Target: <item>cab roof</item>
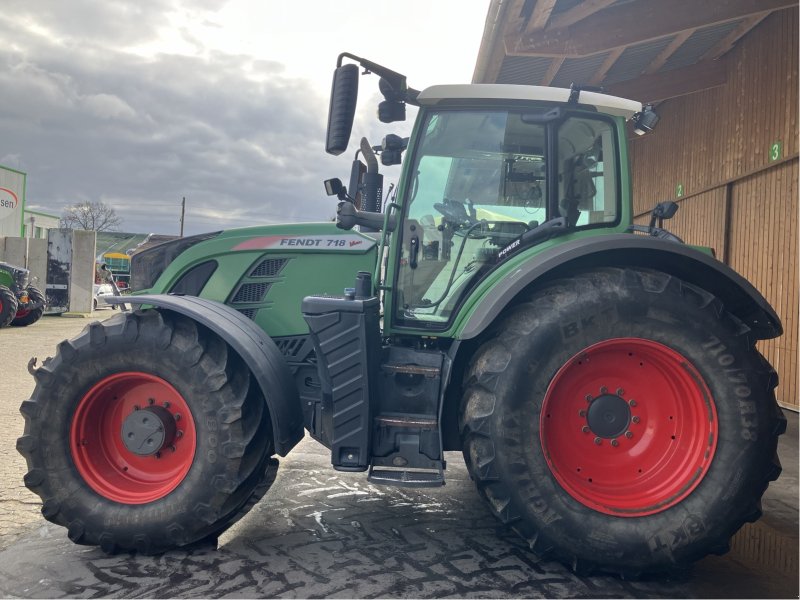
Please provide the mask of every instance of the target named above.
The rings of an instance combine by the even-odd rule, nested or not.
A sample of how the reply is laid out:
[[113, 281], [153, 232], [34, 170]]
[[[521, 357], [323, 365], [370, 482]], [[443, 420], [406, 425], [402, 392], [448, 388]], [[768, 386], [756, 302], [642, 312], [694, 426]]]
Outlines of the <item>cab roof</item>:
[[[459, 99], [490, 100], [522, 100], [567, 103], [571, 93], [570, 89], [562, 88], [508, 84], [448, 84], [431, 86], [421, 91], [416, 100], [421, 106], [432, 106], [444, 101]], [[579, 104], [592, 106], [601, 113], [630, 119], [636, 113], [642, 111], [642, 103], [596, 92], [580, 91]]]

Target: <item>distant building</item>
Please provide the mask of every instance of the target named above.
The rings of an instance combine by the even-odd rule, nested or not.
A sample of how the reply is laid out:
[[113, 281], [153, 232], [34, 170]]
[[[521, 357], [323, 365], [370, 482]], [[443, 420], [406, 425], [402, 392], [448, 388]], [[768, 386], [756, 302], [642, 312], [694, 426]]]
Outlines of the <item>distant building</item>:
[[25, 203], [26, 173], [0, 165], [0, 237], [19, 237], [23, 229], [23, 214]]
[[50, 229], [57, 229], [60, 225], [60, 219], [58, 216], [41, 212], [29, 210], [25, 209], [22, 230], [22, 237], [45, 239], [47, 238], [47, 231]]

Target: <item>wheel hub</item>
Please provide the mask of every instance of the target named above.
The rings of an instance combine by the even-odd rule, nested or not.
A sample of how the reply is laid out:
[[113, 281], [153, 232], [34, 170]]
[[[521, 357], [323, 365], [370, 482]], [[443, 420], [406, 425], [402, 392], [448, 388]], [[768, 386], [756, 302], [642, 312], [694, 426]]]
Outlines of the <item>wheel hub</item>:
[[625, 517], [640, 517], [660, 512], [678, 504], [696, 488], [709, 470], [715, 451], [718, 429], [713, 398], [701, 375], [687, 359], [675, 350], [656, 341], [640, 338], [611, 338], [584, 348], [563, 365], [550, 382], [540, 412], [539, 429], [543, 453], [554, 478], [571, 497], [585, 506], [606, 514]]
[[174, 418], [167, 409], [161, 406], [150, 406], [141, 410], [135, 410], [125, 418], [122, 427], [122, 440], [126, 448], [131, 452], [140, 456], [150, 456], [160, 451], [174, 441], [177, 429]]
[[144, 504], [163, 498], [179, 485], [192, 467], [197, 447], [197, 432], [189, 405], [180, 392], [165, 380], [153, 374], [136, 371], [123, 371], [100, 378], [78, 401], [70, 426], [70, 450], [74, 464], [86, 484], [102, 497], [124, 504]]
[[616, 438], [624, 434], [631, 422], [631, 413], [628, 403], [619, 396], [611, 394], [605, 394], [593, 400], [588, 408], [587, 421], [590, 430], [597, 436], [608, 439]]

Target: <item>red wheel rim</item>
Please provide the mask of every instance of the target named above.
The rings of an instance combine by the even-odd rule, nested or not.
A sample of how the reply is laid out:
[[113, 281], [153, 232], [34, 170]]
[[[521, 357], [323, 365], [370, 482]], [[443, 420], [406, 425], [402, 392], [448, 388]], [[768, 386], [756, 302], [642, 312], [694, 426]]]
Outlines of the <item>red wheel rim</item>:
[[[30, 312], [30, 310], [28, 309], [19, 309], [16, 314], [15, 317], [17, 319], [27, 316]], [[0, 304], [0, 310], [2, 310], [2, 304]]]
[[[159, 377], [141, 372], [123, 372], [106, 377], [93, 386], [80, 400], [72, 419], [70, 433], [70, 449], [75, 466], [84, 480], [95, 492], [108, 499], [125, 504], [144, 504], [165, 497], [179, 485], [191, 468], [196, 450], [196, 432], [194, 420], [187, 403], [174, 387]], [[132, 412], [149, 408], [175, 419], [175, 434], [154, 454], [145, 456], [132, 452], [123, 441], [123, 424]]]
[[570, 359], [553, 378], [546, 393], [540, 418], [541, 443], [549, 468], [562, 488], [581, 504], [605, 514], [634, 517], [654, 514], [678, 504], [697, 487], [709, 469], [716, 448], [718, 423], [714, 401], [702, 377], [688, 360], [670, 348], [659, 343], [639, 338], [620, 338], [594, 344]]

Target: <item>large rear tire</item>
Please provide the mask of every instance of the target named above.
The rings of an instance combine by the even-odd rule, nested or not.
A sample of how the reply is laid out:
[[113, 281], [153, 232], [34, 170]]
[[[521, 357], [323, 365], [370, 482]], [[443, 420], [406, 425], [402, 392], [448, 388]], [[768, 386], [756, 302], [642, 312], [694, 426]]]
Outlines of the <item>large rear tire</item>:
[[41, 291], [32, 285], [27, 288], [29, 302], [38, 304], [37, 308], [27, 309], [19, 306], [15, 316], [11, 323], [12, 326], [28, 326], [38, 321], [43, 316], [45, 308], [45, 298]]
[[105, 321], [90, 324], [78, 337], [61, 343], [55, 358], [49, 359], [35, 372], [36, 387], [31, 398], [20, 407], [27, 423], [17, 446], [29, 464], [24, 484], [42, 498], [42, 514], [52, 522], [67, 527], [70, 539], [75, 543], [101, 546], [105, 551], [136, 550], [149, 555], [216, 536], [239, 518], [260, 498], [274, 478], [277, 462], [269, 458], [273, 450], [271, 423], [262, 393], [244, 363], [222, 340], [190, 319], [170, 312], [151, 310], [117, 315]]
[[767, 486], [781, 472], [776, 453], [777, 438], [785, 429], [785, 420], [773, 396], [778, 377], [754, 347], [754, 339], [747, 327], [728, 313], [714, 296], [664, 273], [644, 270], [601, 269], [549, 284], [509, 312], [474, 357], [466, 377], [460, 424], [467, 467], [494, 514], [524, 537], [534, 551], [562, 560], [578, 573], [609, 572], [629, 577], [686, 566], [710, 553], [725, 553], [731, 537], [744, 523], [760, 517], [760, 499]]
[[9, 287], [0, 285], [0, 328], [8, 326], [14, 318], [17, 312], [18, 302], [16, 297]]

